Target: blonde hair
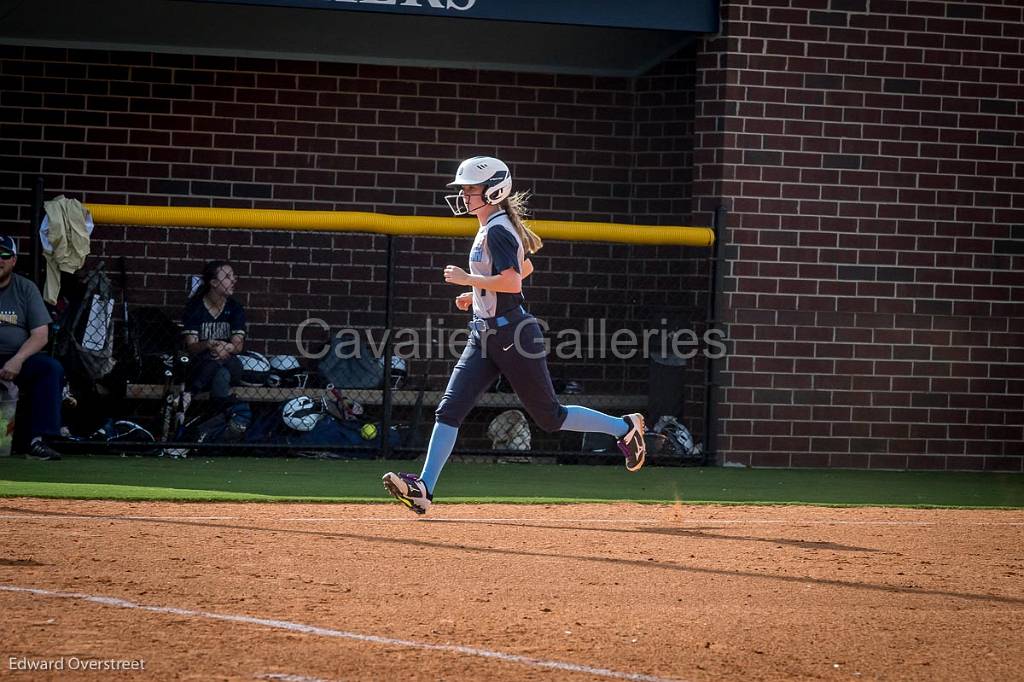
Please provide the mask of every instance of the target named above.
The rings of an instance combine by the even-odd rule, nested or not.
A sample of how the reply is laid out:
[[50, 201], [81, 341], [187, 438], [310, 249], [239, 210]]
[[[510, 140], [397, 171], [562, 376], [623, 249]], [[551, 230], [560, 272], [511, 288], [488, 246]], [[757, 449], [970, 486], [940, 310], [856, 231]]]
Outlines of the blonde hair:
[[506, 212], [521, 240], [526, 254], [534, 254], [541, 249], [543, 245], [541, 238], [536, 233], [532, 231], [524, 220], [529, 214], [527, 203], [529, 196], [529, 192], [518, 192], [510, 195], [503, 203], [502, 207]]

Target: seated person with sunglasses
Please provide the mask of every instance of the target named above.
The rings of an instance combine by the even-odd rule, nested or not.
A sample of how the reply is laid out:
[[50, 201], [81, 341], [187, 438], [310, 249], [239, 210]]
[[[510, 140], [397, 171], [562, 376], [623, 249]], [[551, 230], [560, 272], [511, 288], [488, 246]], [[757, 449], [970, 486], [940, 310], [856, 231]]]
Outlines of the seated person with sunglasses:
[[[48, 327], [51, 317], [45, 306], [38, 287], [28, 279], [13, 273], [17, 259], [16, 243], [10, 236], [0, 236], [0, 380], [13, 382], [19, 387], [19, 401], [29, 400], [29, 416], [28, 431], [30, 443], [27, 454], [31, 459], [54, 460], [62, 459], [59, 454], [43, 442], [43, 437], [60, 435], [63, 368], [55, 359], [41, 352], [48, 343]], [[18, 431], [25, 429], [26, 425], [22, 424]]]

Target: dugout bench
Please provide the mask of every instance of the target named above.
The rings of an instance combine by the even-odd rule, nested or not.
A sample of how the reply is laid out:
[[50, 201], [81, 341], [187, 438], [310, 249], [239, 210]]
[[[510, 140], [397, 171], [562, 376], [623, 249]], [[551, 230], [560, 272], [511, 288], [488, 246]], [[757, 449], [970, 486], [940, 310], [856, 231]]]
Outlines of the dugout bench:
[[[645, 410], [649, 400], [648, 395], [603, 394], [558, 394], [559, 402], [566, 405], [578, 405], [606, 411], [625, 413]], [[509, 451], [506, 456], [516, 455], [524, 461], [546, 454], [550, 458], [556, 451], [574, 455], [586, 447], [585, 435], [572, 432], [560, 432], [545, 434], [535, 432], [533, 452]], [[317, 401], [327, 389], [318, 388], [234, 386], [231, 390], [235, 398], [252, 403], [283, 403], [298, 396], [308, 396]], [[391, 393], [391, 406], [409, 411], [429, 410], [423, 421], [433, 423], [432, 413], [444, 395], [443, 391], [429, 391], [394, 389]], [[468, 421], [463, 431], [464, 452], [475, 457], [501, 455], [502, 451], [495, 451], [486, 435], [490, 416], [479, 422]], [[493, 413], [511, 409], [526, 410], [515, 393], [487, 392], [482, 395], [475, 408]], [[149, 401], [161, 400], [166, 396], [166, 385], [149, 383], [135, 384], [129, 383], [125, 395], [128, 400]], [[350, 389], [350, 396], [366, 407], [382, 407], [385, 392], [380, 389]], [[193, 400], [199, 402], [207, 400], [210, 395], [205, 392], [193, 395]], [[421, 417], [412, 417], [413, 421], [418, 424]]]
[[[613, 394], [561, 394], [557, 396], [561, 403], [568, 405], [579, 405], [596, 409], [607, 408], [638, 409], [647, 403], [647, 395]], [[325, 388], [284, 388], [237, 386], [231, 390], [236, 398], [251, 402], [283, 402], [296, 397], [305, 395], [315, 398], [322, 396]], [[136, 384], [128, 383], [125, 398], [142, 400], [162, 399], [167, 391], [163, 384]], [[521, 408], [522, 404], [516, 394], [488, 392], [475, 404], [479, 407], [504, 408]], [[413, 406], [418, 402], [420, 390], [395, 390], [391, 392], [393, 406]], [[360, 398], [358, 402], [367, 405], [381, 405], [383, 401], [383, 391], [379, 389], [350, 389]], [[443, 391], [424, 391], [422, 405], [436, 406], [443, 395]], [[193, 397], [198, 400], [207, 399], [208, 393], [200, 393]]]

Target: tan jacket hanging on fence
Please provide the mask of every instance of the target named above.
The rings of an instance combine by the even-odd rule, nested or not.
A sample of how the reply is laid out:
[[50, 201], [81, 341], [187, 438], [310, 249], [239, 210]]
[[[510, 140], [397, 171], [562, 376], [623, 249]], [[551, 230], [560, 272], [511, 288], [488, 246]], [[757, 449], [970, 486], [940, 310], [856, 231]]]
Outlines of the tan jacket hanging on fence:
[[86, 224], [92, 220], [87, 209], [77, 200], [67, 198], [62, 195], [43, 204], [48, 220], [47, 238], [52, 250], [43, 249], [47, 265], [46, 279], [43, 295], [44, 300], [51, 305], [56, 303], [60, 288], [60, 272], [74, 273], [81, 268], [90, 252], [90, 235]]

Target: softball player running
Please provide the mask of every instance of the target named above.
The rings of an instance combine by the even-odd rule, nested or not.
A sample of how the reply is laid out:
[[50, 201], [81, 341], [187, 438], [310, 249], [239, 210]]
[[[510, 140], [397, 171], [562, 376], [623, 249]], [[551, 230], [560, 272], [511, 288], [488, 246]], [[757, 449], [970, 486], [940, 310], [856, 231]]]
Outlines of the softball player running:
[[527, 255], [539, 251], [542, 240], [524, 224], [525, 194], [511, 194], [512, 178], [508, 165], [493, 157], [473, 157], [462, 162], [453, 181], [447, 184], [460, 191], [445, 198], [455, 215], [476, 215], [480, 225], [470, 253], [468, 272], [454, 265], [445, 266], [444, 279], [449, 283], [473, 288], [456, 296], [455, 303], [460, 310], [472, 310], [471, 331], [465, 350], [456, 365], [439, 406], [421, 475], [387, 472], [382, 482], [390, 494], [418, 514], [425, 514], [431, 506], [436, 483], [457, 439], [458, 429], [483, 392], [502, 374], [507, 378], [531, 417], [546, 431], [602, 432], [616, 437], [628, 471], [638, 471], [645, 462], [644, 419], [640, 413], [617, 417], [579, 406], [560, 405], [553, 388], [544, 352], [542, 330], [523, 305], [522, 282], [534, 269]]

